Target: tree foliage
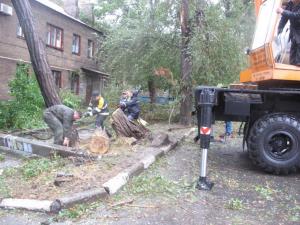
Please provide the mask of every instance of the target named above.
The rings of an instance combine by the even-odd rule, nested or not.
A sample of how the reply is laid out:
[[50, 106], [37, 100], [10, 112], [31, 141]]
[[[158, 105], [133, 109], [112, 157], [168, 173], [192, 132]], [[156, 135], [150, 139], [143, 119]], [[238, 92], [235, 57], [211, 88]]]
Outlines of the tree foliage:
[[[180, 1], [172, 0], [145, 0], [137, 1], [113, 0], [111, 1], [100, 1], [95, 7], [95, 14], [98, 25], [106, 29], [106, 36], [101, 49], [100, 56], [104, 63], [106, 70], [110, 72], [118, 84], [140, 85], [146, 88], [148, 79], [152, 78], [154, 69], [160, 67], [170, 68], [175, 79], [179, 80], [180, 70], [180, 36], [179, 15]], [[238, 80], [239, 73], [246, 63], [246, 58], [244, 54], [244, 48], [249, 45], [253, 30], [254, 17], [252, 1], [230, 0], [221, 0], [216, 5], [207, 1], [191, 0], [190, 19], [192, 26], [192, 38], [189, 51], [192, 55], [193, 67], [192, 76], [194, 85], [214, 85], [219, 83], [226, 84]], [[159, 88], [169, 88], [168, 82], [156, 78]]]
[[[102, 43], [102, 47], [99, 56], [105, 68], [112, 76], [112, 86], [140, 86], [145, 90], [149, 87], [149, 92], [154, 90], [153, 83], [157, 89], [171, 90], [183, 108], [187, 108], [182, 98], [186, 98], [184, 80], [180, 75], [182, 71], [181, 55], [183, 42], [181, 28], [180, 12], [182, 0], [113, 0], [99, 1], [94, 10], [96, 27], [102, 27], [106, 35]], [[254, 28], [254, 6], [252, 0], [221, 0], [217, 1], [189, 0], [188, 32], [190, 35], [188, 45], [184, 50], [186, 55], [190, 56], [192, 67], [192, 75], [190, 81], [194, 87], [198, 85], [227, 85], [233, 82], [239, 82], [239, 72], [246, 67], [247, 60], [244, 54], [245, 47], [249, 46]], [[154, 75], [157, 68], [165, 68], [171, 71], [173, 82], [168, 79]]]
[[[133, 86], [138, 86], [147, 87], [147, 81], [153, 78], [154, 70], [159, 67], [169, 68], [177, 77], [179, 72], [179, 66], [178, 62], [179, 54], [178, 41], [173, 28], [169, 26], [169, 21], [168, 17], [169, 11], [166, 4], [161, 4], [155, 5], [155, 9], [151, 11], [147, 3], [148, 1], [143, 0], [134, 2], [127, 4], [123, 1], [117, 1], [110, 4], [109, 3], [103, 4], [96, 9], [96, 14], [100, 18], [104, 18], [106, 14], [115, 15], [115, 20], [107, 30], [107, 35], [102, 47], [102, 51], [100, 55], [101, 59], [105, 59], [106, 70], [108, 70], [116, 80], [119, 85], [124, 85], [129, 84]], [[157, 82], [163, 86], [168, 86], [168, 82], [160, 78], [156, 78]], [[116, 16], [115, 13], [120, 13], [120, 16]], [[109, 12], [104, 10], [110, 10]]]
[[16, 72], [16, 76], [9, 84], [10, 89], [10, 93], [13, 99], [9, 101], [0, 103], [4, 106], [0, 110], [0, 128], [27, 128], [39, 126], [41, 125], [41, 119], [42, 110], [44, 107], [44, 102], [38, 85], [34, 75], [29, 74], [29, 66], [25, 64], [18, 64]]
[[[10, 94], [13, 99], [6, 101], [0, 101], [0, 129], [5, 129], [10, 128], [19, 129], [41, 127], [45, 125], [42, 119], [42, 114], [45, 107], [44, 101], [38, 84], [35, 75], [30, 73], [30, 69], [29, 65], [20, 63], [17, 66], [15, 78], [9, 82]], [[60, 90], [60, 96], [64, 104], [72, 108], [78, 108], [80, 104], [80, 98], [69, 91], [65, 90]]]

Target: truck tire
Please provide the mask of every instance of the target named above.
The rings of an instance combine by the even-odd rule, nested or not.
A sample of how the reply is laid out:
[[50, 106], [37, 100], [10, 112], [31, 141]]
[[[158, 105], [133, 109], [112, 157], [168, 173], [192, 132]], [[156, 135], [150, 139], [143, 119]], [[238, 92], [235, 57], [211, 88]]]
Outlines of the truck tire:
[[250, 133], [248, 139], [248, 150], [249, 156], [254, 163], [267, 172], [277, 174], [287, 174], [292, 172], [296, 172], [300, 164], [300, 120], [288, 114], [272, 114], [263, 117], [257, 120], [250, 129]]

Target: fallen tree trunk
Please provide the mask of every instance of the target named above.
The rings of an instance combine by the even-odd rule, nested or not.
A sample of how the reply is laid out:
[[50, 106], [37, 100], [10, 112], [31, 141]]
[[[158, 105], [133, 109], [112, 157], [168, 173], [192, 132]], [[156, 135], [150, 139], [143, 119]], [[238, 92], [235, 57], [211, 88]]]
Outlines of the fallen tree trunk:
[[0, 208], [17, 209], [25, 209], [35, 211], [50, 212], [55, 213], [60, 211], [61, 207], [61, 203], [58, 201], [57, 200], [53, 201], [43, 200], [23, 199], [15, 199], [10, 198], [6, 199], [3, 199], [0, 204]]
[[149, 130], [142, 125], [136, 122], [129, 121], [127, 117], [121, 109], [117, 109], [114, 113], [113, 111], [112, 118], [113, 122], [112, 123], [112, 127], [115, 131], [118, 136], [129, 137], [133, 137], [137, 139], [140, 139], [145, 137], [148, 132], [149, 134]]

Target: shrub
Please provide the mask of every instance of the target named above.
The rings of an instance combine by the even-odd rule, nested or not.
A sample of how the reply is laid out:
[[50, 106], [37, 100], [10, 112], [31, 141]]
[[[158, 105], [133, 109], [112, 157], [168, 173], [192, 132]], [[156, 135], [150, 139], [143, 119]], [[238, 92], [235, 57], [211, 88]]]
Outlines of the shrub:
[[67, 90], [60, 90], [59, 94], [61, 98], [63, 104], [69, 107], [74, 109], [78, 109], [80, 107], [82, 100], [80, 97], [72, 93], [71, 91]]
[[14, 97], [13, 100], [6, 101], [0, 102], [0, 128], [30, 128], [35, 127], [42, 126], [41, 114], [44, 106], [44, 102], [38, 85], [35, 77], [33, 74], [29, 74], [29, 66], [25, 64], [18, 64], [16, 72], [16, 76], [13, 80], [9, 82], [10, 91], [10, 95]]

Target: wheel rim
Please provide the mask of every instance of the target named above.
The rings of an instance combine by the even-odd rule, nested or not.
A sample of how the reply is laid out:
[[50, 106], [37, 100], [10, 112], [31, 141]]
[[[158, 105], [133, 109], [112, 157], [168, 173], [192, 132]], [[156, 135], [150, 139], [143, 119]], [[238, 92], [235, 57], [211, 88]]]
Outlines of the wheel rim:
[[274, 132], [270, 133], [264, 143], [266, 151], [267, 154], [274, 159], [279, 160], [285, 160], [289, 159], [293, 157], [295, 152], [297, 151], [298, 147], [297, 137], [296, 137], [290, 133], [285, 131], [272, 131]]

